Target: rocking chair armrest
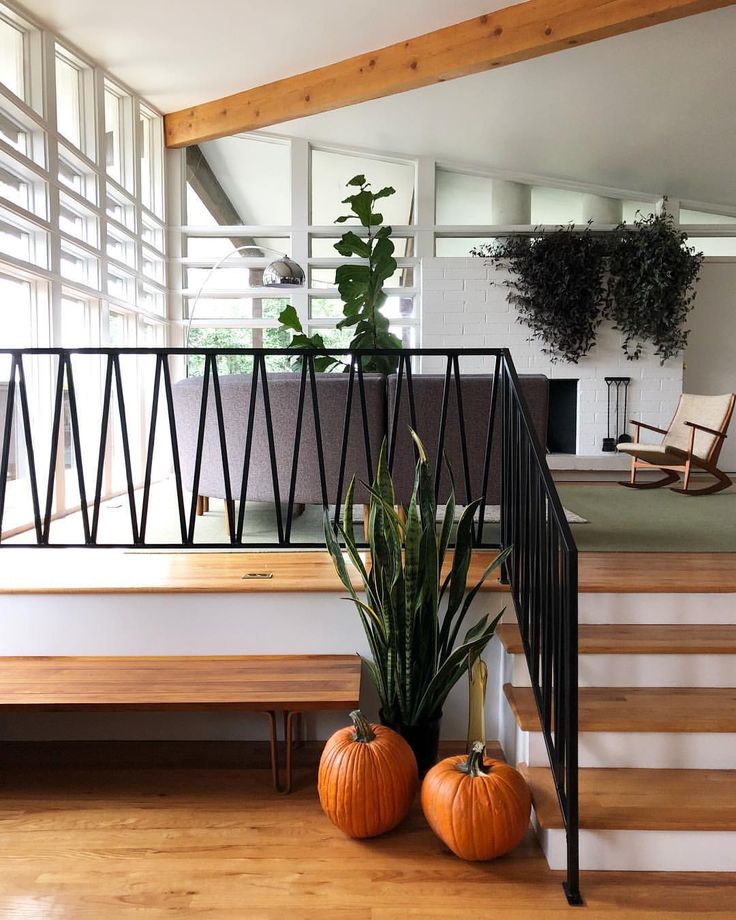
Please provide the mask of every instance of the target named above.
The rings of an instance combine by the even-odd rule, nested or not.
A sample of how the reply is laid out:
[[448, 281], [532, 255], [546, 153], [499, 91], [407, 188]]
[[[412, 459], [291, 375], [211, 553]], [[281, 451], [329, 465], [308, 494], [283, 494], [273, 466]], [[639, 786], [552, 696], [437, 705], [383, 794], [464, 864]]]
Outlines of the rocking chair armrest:
[[630, 419], [629, 423], [640, 428], [644, 428], [651, 431], [663, 434], [667, 434], [667, 430], [662, 428], [645, 423], [641, 421]]
[[692, 428], [700, 430], [710, 434], [716, 437], [722, 438], [726, 439], [727, 435], [725, 432], [716, 430], [711, 428], [694, 422], [686, 421], [685, 425], [692, 427]]

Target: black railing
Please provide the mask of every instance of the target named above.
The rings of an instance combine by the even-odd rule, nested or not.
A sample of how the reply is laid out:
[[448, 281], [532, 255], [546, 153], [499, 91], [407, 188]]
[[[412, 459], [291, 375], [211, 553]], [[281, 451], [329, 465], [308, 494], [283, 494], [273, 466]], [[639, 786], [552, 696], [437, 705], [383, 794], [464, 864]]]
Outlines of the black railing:
[[577, 548], [542, 450], [536, 437], [517, 374], [511, 362], [504, 362], [501, 392], [503, 423], [502, 500], [502, 546], [514, 546], [507, 568], [526, 660], [567, 837], [567, 879], [564, 885], [568, 901], [576, 906], [582, 903], [579, 886], [578, 746], [578, 567]]
[[[320, 525], [305, 535], [294, 532], [303, 505], [322, 507], [333, 508], [336, 523], [350, 477], [372, 482], [382, 442], [386, 442], [399, 505], [409, 501], [416, 453], [409, 429], [419, 432], [434, 468], [438, 502], [447, 499], [453, 470], [458, 505], [481, 497], [474, 536], [477, 547], [514, 547], [506, 568], [568, 840], [567, 897], [579, 904], [577, 765], [577, 550], [544, 457], [545, 412], [535, 414], [529, 404], [545, 378], [519, 378], [507, 349], [416, 349], [328, 352], [343, 363], [344, 373], [318, 374], [315, 353], [268, 349], [82, 348], [0, 350], [10, 363], [5, 404], [0, 407], [0, 540], [3, 546], [29, 546], [3, 530], [9, 472], [25, 463], [33, 522], [27, 532], [35, 546], [193, 548], [322, 548]], [[57, 483], [69, 475], [76, 483], [76, 503], [81, 531], [79, 540], [52, 539]], [[130, 540], [99, 538], [104, 505], [112, 492], [127, 497]], [[149, 539], [153, 489], [163, 479], [173, 485], [168, 498], [177, 536]], [[224, 501], [226, 528], [220, 541], [197, 539], [197, 522], [210, 496]], [[248, 529], [254, 499], [273, 507], [269, 538]], [[361, 359], [378, 355], [395, 359], [395, 373], [387, 377], [366, 373]], [[29, 362], [33, 362], [35, 403], [49, 408], [34, 419], [29, 396]], [[164, 427], [169, 448], [162, 475], [155, 462]], [[202, 375], [174, 381], [196, 357]], [[241, 373], [222, 375], [217, 362], [239, 363]], [[82, 407], [76, 371], [87, 361]], [[118, 489], [110, 481], [111, 453], [117, 453]], [[353, 500], [364, 505], [368, 493], [358, 484]], [[286, 374], [274, 371], [274, 362], [294, 368]], [[131, 384], [139, 411], [131, 414]], [[43, 451], [35, 443], [45, 430]]]

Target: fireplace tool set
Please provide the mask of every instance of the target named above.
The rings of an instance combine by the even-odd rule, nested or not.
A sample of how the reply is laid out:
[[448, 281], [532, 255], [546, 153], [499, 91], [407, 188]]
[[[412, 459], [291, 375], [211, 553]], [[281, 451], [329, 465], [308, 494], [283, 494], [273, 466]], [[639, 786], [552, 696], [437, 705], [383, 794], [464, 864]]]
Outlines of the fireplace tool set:
[[631, 379], [630, 377], [604, 377], [607, 385], [607, 437], [603, 438], [602, 451], [607, 452], [615, 452], [617, 443], [631, 442], [631, 437], [626, 431], [626, 427], [628, 412], [628, 391]]

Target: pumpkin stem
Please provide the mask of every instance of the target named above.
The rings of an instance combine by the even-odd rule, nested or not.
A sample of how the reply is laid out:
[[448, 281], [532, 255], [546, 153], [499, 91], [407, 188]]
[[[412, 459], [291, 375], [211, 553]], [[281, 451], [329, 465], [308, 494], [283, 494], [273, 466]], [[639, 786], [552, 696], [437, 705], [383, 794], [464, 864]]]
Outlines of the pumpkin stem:
[[470, 776], [476, 776], [486, 775], [491, 771], [484, 765], [485, 744], [481, 741], [474, 742], [468, 755], [467, 761], [457, 764], [457, 770]]
[[358, 742], [365, 743], [373, 741], [376, 737], [376, 735], [367, 719], [363, 715], [360, 710], [355, 710], [349, 713], [355, 727], [354, 740]]

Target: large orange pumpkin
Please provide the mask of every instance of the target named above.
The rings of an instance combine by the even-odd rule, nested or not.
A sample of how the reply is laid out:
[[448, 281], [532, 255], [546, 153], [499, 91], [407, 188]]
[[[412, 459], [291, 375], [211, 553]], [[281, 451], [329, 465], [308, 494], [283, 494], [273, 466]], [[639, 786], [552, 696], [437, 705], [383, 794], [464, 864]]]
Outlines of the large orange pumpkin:
[[318, 788], [320, 802], [324, 812], [334, 824], [351, 837], [360, 838], [374, 837], [390, 830], [400, 823], [407, 814], [416, 791], [418, 780], [416, 760], [410, 747], [402, 737], [388, 727], [369, 723], [357, 709], [349, 715], [354, 725], [337, 731], [326, 743], [319, 765]]
[[528, 827], [531, 807], [531, 797], [523, 777], [513, 768], [504, 762], [485, 758], [483, 742], [475, 742], [470, 754], [450, 757], [440, 762], [427, 773], [421, 789], [421, 802], [426, 819], [437, 836], [460, 858], [473, 861], [489, 860], [507, 853], [520, 843]]

